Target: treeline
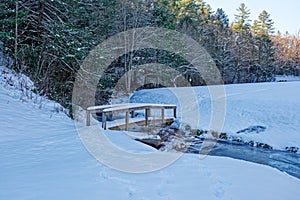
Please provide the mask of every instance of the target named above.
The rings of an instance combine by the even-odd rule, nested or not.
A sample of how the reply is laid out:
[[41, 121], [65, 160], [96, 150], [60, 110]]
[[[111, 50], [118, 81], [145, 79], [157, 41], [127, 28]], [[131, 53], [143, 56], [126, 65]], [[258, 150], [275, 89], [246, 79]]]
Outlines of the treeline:
[[[70, 105], [73, 84], [78, 68], [93, 47], [114, 34], [134, 28], [150, 26], [155, 27], [162, 27], [183, 32], [199, 42], [210, 53], [221, 73], [225, 83], [236, 83], [272, 81], [275, 74], [292, 74], [299, 75], [300, 58], [299, 37], [287, 35], [274, 34], [273, 22], [266, 10], [262, 11], [258, 18], [252, 22], [249, 17], [250, 13], [245, 4], [241, 4], [237, 11], [234, 21], [230, 23], [226, 14], [222, 9], [218, 9], [214, 12], [210, 6], [201, 0], [68, 0], [0, 0], [0, 7], [0, 39], [4, 44], [3, 50], [14, 58], [13, 66], [17, 70], [28, 74], [35, 82], [41, 94], [45, 94], [66, 106]], [[193, 71], [193, 67], [180, 57], [168, 52], [150, 49], [146, 49], [123, 56], [112, 63], [104, 78], [99, 81], [99, 101], [102, 102], [107, 100], [116, 81], [127, 71], [135, 65], [154, 62], [166, 64], [178, 70], [187, 77], [192, 85], [204, 85], [200, 75]]]
[[300, 74], [300, 29], [299, 32], [295, 35], [291, 35], [287, 33], [283, 35], [279, 32], [275, 35], [271, 36], [271, 39], [273, 43], [273, 47], [275, 51], [275, 55], [274, 56], [275, 60], [276, 72], [277, 75], [290, 75], [299, 76]]

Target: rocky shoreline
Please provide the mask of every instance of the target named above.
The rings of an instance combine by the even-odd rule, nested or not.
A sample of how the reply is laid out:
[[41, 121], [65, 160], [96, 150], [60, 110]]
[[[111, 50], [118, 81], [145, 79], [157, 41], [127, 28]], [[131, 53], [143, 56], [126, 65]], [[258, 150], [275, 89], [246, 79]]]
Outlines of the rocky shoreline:
[[[161, 151], [191, 152], [189, 150], [190, 146], [201, 145], [205, 140], [210, 140], [213, 142], [224, 142], [230, 144], [248, 145], [252, 147], [262, 148], [267, 149], [273, 149], [273, 147], [265, 143], [258, 142], [254, 141], [245, 141], [240, 137], [230, 136], [226, 133], [219, 133], [217, 132], [198, 129], [192, 129], [189, 124], [180, 123], [177, 119], [173, 123], [159, 129], [153, 129], [150, 134], [157, 137], [150, 138], [136, 139], [138, 141], [142, 142], [155, 148]], [[243, 132], [252, 130], [257, 131], [264, 130], [264, 127], [258, 126], [253, 126], [246, 129], [242, 130]], [[299, 147], [285, 147], [285, 151], [293, 153], [299, 152]]]

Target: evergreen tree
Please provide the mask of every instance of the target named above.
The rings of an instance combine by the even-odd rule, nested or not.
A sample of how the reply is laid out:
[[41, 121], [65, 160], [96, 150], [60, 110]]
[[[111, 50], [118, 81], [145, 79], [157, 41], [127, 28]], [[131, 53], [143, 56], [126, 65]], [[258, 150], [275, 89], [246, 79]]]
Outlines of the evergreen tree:
[[154, 7], [152, 11], [154, 19], [154, 25], [161, 27], [164, 27], [170, 29], [175, 29], [175, 23], [176, 19], [175, 18], [175, 14], [168, 11], [168, 1], [166, 0], [159, 0], [155, 2], [154, 3], [153, 5]]
[[237, 10], [238, 12], [239, 13], [235, 15], [235, 17], [234, 21], [232, 25], [232, 28], [235, 33], [233, 40], [232, 46], [234, 54], [235, 59], [234, 60], [235, 64], [234, 69], [234, 75], [232, 81], [233, 83], [248, 82], [252, 82], [247, 78], [248, 72], [249, 74], [249, 69], [254, 63], [254, 41], [252, 36], [250, 32], [250, 22], [249, 15], [250, 17], [250, 12], [247, 8], [243, 2]]
[[266, 12], [268, 11], [263, 10], [261, 14], [259, 15], [258, 20], [255, 20], [253, 26], [252, 25], [252, 30], [253, 34], [257, 37], [267, 37], [272, 34], [274, 33], [274, 29], [273, 25], [274, 23], [270, 17], [270, 14]]
[[243, 2], [238, 9], [237, 8], [238, 14], [235, 15], [235, 18], [232, 26], [234, 31], [238, 33], [239, 32], [243, 32], [245, 33], [249, 31], [251, 25], [250, 24], [251, 20], [249, 19], [250, 15], [250, 11]]
[[255, 59], [255, 65], [253, 65], [251, 69], [252, 71], [252, 77], [254, 73], [255, 75], [255, 81], [265, 81], [272, 80], [275, 69], [274, 66], [274, 52], [273, 47], [272, 49], [273, 44], [270, 38], [270, 34], [274, 33], [273, 22], [268, 13], [267, 13], [264, 9], [260, 15], [259, 14], [258, 20], [255, 20], [253, 25], [252, 26], [252, 32], [254, 36], [254, 41], [256, 48], [255, 53], [254, 51]]
[[219, 8], [218, 8], [216, 12], [212, 15], [212, 19], [214, 24], [220, 24], [220, 26], [224, 28], [228, 28], [229, 26], [229, 20], [227, 15], [224, 11], [223, 9]]
[[212, 25], [211, 23], [212, 28], [214, 31], [214, 41], [212, 45], [211, 43], [212, 49], [210, 54], [211, 54], [216, 64], [219, 69], [224, 81], [224, 83], [231, 83], [232, 77], [232, 72], [234, 68], [234, 57], [232, 49], [232, 39], [233, 33], [231, 29], [229, 27], [229, 21], [228, 17], [225, 12], [221, 9], [217, 9], [217, 11], [211, 16], [212, 20]]

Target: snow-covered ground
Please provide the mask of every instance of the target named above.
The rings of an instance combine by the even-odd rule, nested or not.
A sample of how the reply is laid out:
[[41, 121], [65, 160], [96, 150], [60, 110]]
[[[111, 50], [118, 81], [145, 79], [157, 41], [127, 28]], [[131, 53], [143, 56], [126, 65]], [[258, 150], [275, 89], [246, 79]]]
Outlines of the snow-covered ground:
[[[63, 112], [59, 112], [58, 105], [45, 99], [39, 103], [28, 93], [27, 97], [24, 92], [20, 92], [16, 83], [9, 84], [3, 79], [4, 75], [0, 73], [0, 199], [24, 200], [43, 199], [88, 199], [198, 199], [297, 199], [300, 195], [300, 180], [270, 167], [253, 163], [226, 158], [208, 156], [204, 159], [200, 159], [198, 155], [192, 154], [183, 155], [177, 161], [165, 168], [151, 173], [133, 174], [117, 171], [103, 165], [90, 155], [82, 144], [77, 132], [73, 121], [66, 116]], [[106, 131], [106, 136], [116, 145], [125, 151], [143, 154], [156, 151], [150, 147], [131, 139], [121, 132]], [[246, 91], [250, 96], [254, 92], [259, 96], [268, 96], [261, 91], [272, 90], [272, 85], [262, 84], [259, 91]], [[241, 92], [245, 93], [244, 89], [239, 86], [228, 86], [233, 88], [230, 97], [236, 97]], [[226, 128], [234, 128], [238, 130], [254, 123], [238, 122]], [[241, 108], [237, 107], [241, 112], [240, 118], [255, 113], [255, 109], [245, 111]], [[280, 113], [291, 112], [291, 108], [286, 109], [282, 106], [278, 108]], [[240, 96], [239, 100], [247, 100], [247, 96]], [[285, 121], [292, 124], [292, 116]], [[290, 85], [291, 89], [296, 89], [297, 85]], [[248, 102], [252, 104], [258, 104], [258, 102]], [[279, 98], [282, 95], [278, 95], [273, 98]], [[13, 82], [19, 79], [12, 78]], [[248, 88], [257, 87], [249, 85]], [[278, 99], [278, 105], [282, 102]], [[281, 88], [287, 86], [282, 84]]]
[[283, 75], [278, 75], [275, 77], [275, 81], [280, 82], [287, 82], [300, 81], [300, 76]]
[[[279, 82], [265, 83], [247, 84], [225, 85], [225, 97], [226, 104], [224, 108], [226, 110], [224, 126], [222, 131], [227, 133], [228, 135], [242, 138], [246, 142], [251, 141], [265, 143], [270, 145], [274, 148], [283, 150], [287, 147], [300, 147], [300, 97], [299, 93], [300, 85], [300, 80], [293, 82]], [[180, 93], [186, 88], [176, 88], [171, 91], [166, 88], [161, 89], [143, 90], [137, 92], [131, 96], [131, 102], [146, 102], [176, 104], [180, 107], [180, 103], [177, 98], [172, 92]], [[198, 105], [200, 110], [199, 116], [200, 122], [199, 126], [194, 128], [209, 130], [211, 117], [212, 116], [211, 109], [212, 103], [209, 91], [206, 87], [194, 87], [195, 95], [198, 102], [195, 103], [191, 102], [188, 106], [191, 110]], [[211, 86], [215, 88], [220, 86]], [[181, 110], [179, 109], [179, 117]], [[249, 130], [254, 127], [254, 130]], [[197, 116], [191, 116], [194, 118]], [[186, 98], [189, 99], [188, 95]]]

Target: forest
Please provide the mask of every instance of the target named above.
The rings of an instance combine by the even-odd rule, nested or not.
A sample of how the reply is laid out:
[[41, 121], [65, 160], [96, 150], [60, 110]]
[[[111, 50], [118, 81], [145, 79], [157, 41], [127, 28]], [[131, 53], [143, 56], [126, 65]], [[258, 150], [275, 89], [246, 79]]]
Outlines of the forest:
[[[82, 63], [91, 50], [104, 40], [120, 32], [135, 28], [150, 27], [161, 27], [180, 32], [189, 36], [203, 46], [213, 59], [221, 74], [225, 84], [274, 81], [275, 75], [300, 75], [300, 31], [296, 34], [275, 32], [274, 23], [269, 12], [263, 9], [257, 19], [250, 19], [250, 11], [245, 4], [241, 4], [236, 10], [235, 18], [230, 22], [226, 13], [222, 8], [212, 8], [204, 0], [65, 0], [0, 0], [0, 12], [0, 48], [7, 56], [14, 70], [27, 74], [35, 83], [37, 88], [35, 92], [57, 101], [67, 108], [71, 108], [72, 90], [76, 74]], [[191, 85], [206, 85], [200, 75], [193, 71], [193, 67], [185, 60], [173, 53], [155, 49], [143, 49], [123, 56], [111, 64], [105, 75], [99, 82], [98, 104], [107, 102], [118, 79], [135, 65], [150, 63], [158, 63], [165, 64], [177, 70], [184, 76], [188, 76]], [[116, 69], [120, 72], [116, 74]]]

